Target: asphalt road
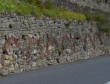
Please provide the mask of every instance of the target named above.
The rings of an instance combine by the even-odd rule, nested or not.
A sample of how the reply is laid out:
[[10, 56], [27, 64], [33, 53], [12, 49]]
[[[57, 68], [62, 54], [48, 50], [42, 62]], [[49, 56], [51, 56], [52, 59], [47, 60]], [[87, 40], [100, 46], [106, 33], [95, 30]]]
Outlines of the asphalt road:
[[0, 79], [0, 84], [110, 84], [106, 82], [110, 81], [110, 56], [105, 56], [103, 57], [98, 57], [94, 59], [86, 60], [73, 63], [59, 65], [55, 66], [51, 66], [47, 68], [42, 69], [34, 71], [21, 73], [19, 74], [9, 75], [6, 77]]

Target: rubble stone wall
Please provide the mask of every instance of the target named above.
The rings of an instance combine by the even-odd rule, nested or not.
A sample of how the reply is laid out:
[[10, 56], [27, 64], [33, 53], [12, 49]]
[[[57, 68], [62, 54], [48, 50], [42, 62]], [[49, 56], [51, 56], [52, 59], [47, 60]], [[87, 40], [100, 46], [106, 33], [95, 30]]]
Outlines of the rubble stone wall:
[[86, 21], [80, 22], [73, 20], [74, 21], [70, 21], [62, 19], [58, 19], [54, 20], [46, 17], [41, 19], [39, 19], [33, 16], [18, 16], [15, 14], [0, 14], [0, 73], [4, 74], [2, 75], [6, 75], [9, 73], [17, 73], [21, 72], [26, 71], [37, 69], [42, 67], [46, 67], [52, 65], [77, 61], [77, 60], [86, 59], [102, 55], [109, 53], [109, 50], [103, 46], [103, 38], [107, 37], [105, 35], [101, 36], [96, 27], [95, 23], [88, 22]]

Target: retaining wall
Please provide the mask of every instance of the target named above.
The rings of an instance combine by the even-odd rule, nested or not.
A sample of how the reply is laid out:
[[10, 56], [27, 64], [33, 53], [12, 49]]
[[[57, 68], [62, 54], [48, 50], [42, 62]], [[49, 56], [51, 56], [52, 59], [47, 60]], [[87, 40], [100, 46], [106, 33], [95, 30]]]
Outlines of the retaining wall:
[[40, 68], [63, 63], [72, 62], [83, 59], [86, 59], [102, 55], [107, 54], [109, 53], [109, 49], [103, 46], [104, 38], [108, 37], [106, 35], [102, 35], [98, 32], [97, 27], [94, 22], [86, 22], [88, 21], [79, 22], [75, 20], [71, 21], [66, 20], [62, 19], [58, 19], [54, 20], [47, 17], [45, 17], [41, 19], [39, 19], [33, 16], [19, 16], [15, 14], [0, 14], [0, 73], [6, 75], [9, 73], [17, 73], [25, 71], [27, 71]]

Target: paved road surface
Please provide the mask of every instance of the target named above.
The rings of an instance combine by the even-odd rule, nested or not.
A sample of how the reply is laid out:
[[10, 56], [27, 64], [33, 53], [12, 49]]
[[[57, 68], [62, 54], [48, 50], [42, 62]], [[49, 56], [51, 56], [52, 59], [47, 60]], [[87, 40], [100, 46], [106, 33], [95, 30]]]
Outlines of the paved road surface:
[[105, 83], [110, 84], [106, 82], [110, 81], [110, 56], [106, 56], [104, 57], [99, 57], [94, 59], [82, 61], [73, 63], [65, 64], [61, 65], [53, 66], [46, 68], [30, 72], [27, 72], [18, 74], [10, 75], [6, 77], [0, 79], [0, 84], [107, 84]]

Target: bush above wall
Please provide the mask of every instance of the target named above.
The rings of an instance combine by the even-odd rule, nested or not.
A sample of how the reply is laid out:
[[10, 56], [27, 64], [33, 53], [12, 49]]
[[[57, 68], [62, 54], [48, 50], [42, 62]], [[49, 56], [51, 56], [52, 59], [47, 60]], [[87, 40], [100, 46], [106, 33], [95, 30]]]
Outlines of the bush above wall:
[[[98, 22], [97, 23], [100, 28], [98, 29], [103, 29], [102, 27], [104, 26], [99, 26], [99, 24], [104, 25], [109, 23], [109, 22], [108, 18], [104, 15], [96, 13], [90, 13], [90, 11], [86, 11], [86, 10], [83, 12], [77, 11], [79, 12], [73, 12], [64, 8], [63, 6], [57, 7], [50, 1], [48, 0], [44, 2], [43, 2], [39, 0], [0, 0], [0, 12], [9, 12], [16, 13], [20, 15], [27, 15], [27, 16], [31, 14], [35, 15], [36, 17], [41, 18], [43, 16], [47, 16], [54, 19], [60, 18], [63, 19], [74, 20], [83, 21], [85, 20]], [[108, 26], [107, 28], [109, 32], [110, 28], [110, 27]]]
[[56, 8], [53, 3], [52, 3], [49, 1], [44, 2], [44, 3], [39, 0], [31, 0], [31, 2], [25, 1], [27, 0], [19, 0], [21, 1], [15, 0], [1, 0], [0, 3], [0, 12], [6, 12], [4, 11], [11, 12], [15, 12], [20, 15], [28, 15], [33, 14], [37, 16], [38, 17], [40, 17], [44, 15], [48, 16], [52, 18], [58, 18], [71, 19], [82, 20], [86, 20], [86, 16], [83, 14], [69, 11], [65, 9], [66, 10], [62, 10], [62, 8]]

